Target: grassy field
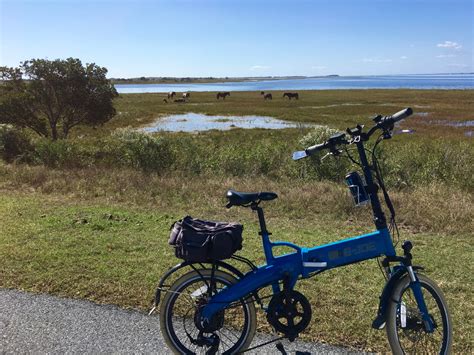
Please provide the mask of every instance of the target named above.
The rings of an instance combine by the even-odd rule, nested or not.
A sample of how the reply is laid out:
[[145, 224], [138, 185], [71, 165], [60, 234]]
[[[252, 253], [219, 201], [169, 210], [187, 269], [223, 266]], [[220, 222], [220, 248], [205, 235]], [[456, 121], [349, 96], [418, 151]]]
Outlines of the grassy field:
[[[472, 295], [474, 208], [472, 161], [474, 156], [472, 138], [465, 136], [468, 127], [450, 127], [425, 123], [429, 121], [473, 121], [472, 91], [365, 90], [361, 91], [324, 91], [302, 92], [300, 101], [287, 101], [274, 94], [274, 100], [265, 102], [258, 93], [234, 93], [225, 101], [217, 102], [213, 93], [192, 93], [191, 102], [184, 104], [165, 104], [160, 94], [121, 95], [116, 104], [119, 115], [103, 127], [78, 129], [69, 145], [61, 146], [61, 154], [49, 155], [50, 163], [0, 164], [0, 259], [0, 286], [86, 299], [140, 309], [148, 309], [158, 279], [165, 269], [178, 262], [167, 242], [170, 223], [186, 214], [212, 219], [241, 221], [245, 226], [243, 255], [259, 263], [263, 262], [255, 215], [243, 208], [224, 209], [226, 188], [276, 191], [280, 199], [265, 204], [269, 228], [275, 239], [286, 240], [308, 247], [372, 230], [370, 210], [353, 208], [346, 189], [336, 178], [329, 179], [294, 168], [289, 157], [292, 150], [300, 148], [299, 140], [310, 131], [297, 129], [270, 132], [263, 130], [158, 135], [169, 147], [170, 165], [159, 165], [161, 170], [146, 171], [139, 165], [117, 165], [103, 156], [119, 149], [105, 138], [118, 128], [140, 127], [167, 113], [198, 112], [212, 114], [256, 114], [303, 122], [314, 122], [341, 129], [359, 122], [369, 124], [368, 117], [377, 113], [389, 114], [409, 105], [419, 112], [428, 112], [428, 116], [416, 116], [401, 125], [405, 128], [415, 128], [416, 134], [395, 137], [385, 145], [396, 158], [387, 162], [387, 170], [397, 175], [409, 170], [408, 184], [401, 184], [395, 179], [390, 181], [401, 227], [402, 238], [414, 241], [415, 263], [426, 267], [426, 273], [440, 284], [447, 297], [454, 323], [454, 349], [456, 353], [470, 353], [474, 350], [473, 299]], [[370, 324], [376, 312], [383, 281], [375, 260], [371, 260], [328, 272], [301, 284], [300, 291], [310, 299], [313, 307], [313, 322], [302, 338], [382, 352], [388, 351], [384, 332], [372, 330]], [[264, 322], [260, 322], [260, 330], [268, 330]]]
[[119, 113], [115, 119], [106, 124], [106, 128], [129, 126], [134, 127], [151, 122], [161, 115], [172, 113], [196, 112], [208, 114], [241, 115], [264, 115], [292, 121], [320, 123], [342, 129], [353, 126], [357, 123], [370, 123], [369, 118], [377, 114], [391, 114], [405, 107], [412, 107], [416, 113], [427, 112], [429, 116], [415, 116], [405, 122], [400, 126], [416, 129], [420, 138], [427, 134], [431, 137], [450, 137], [465, 138], [464, 134], [470, 127], [451, 127], [444, 125], [430, 124], [426, 122], [440, 121], [467, 121], [474, 118], [473, 90], [329, 90], [327, 91], [300, 91], [300, 100], [288, 100], [282, 98], [283, 92], [278, 91], [272, 92], [274, 99], [270, 101], [264, 101], [259, 92], [234, 92], [225, 100], [216, 101], [215, 93], [193, 92], [188, 104], [164, 103], [165, 94], [135, 94], [121, 95], [115, 104]]

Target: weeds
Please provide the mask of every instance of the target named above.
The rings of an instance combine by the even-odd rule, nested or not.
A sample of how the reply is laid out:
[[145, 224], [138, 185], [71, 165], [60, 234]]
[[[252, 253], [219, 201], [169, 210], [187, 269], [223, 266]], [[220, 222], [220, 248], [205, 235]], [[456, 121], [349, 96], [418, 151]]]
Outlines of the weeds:
[[[5, 141], [3, 150], [6, 161], [15, 161], [57, 168], [75, 168], [92, 167], [110, 169], [121, 167], [137, 169], [148, 173], [169, 174], [177, 173], [193, 177], [212, 175], [217, 176], [235, 176], [244, 177], [261, 176], [278, 179], [315, 180], [341, 182], [346, 173], [356, 168], [350, 161], [342, 156], [337, 158], [329, 156], [321, 162], [324, 152], [303, 161], [295, 162], [291, 160], [291, 152], [323, 141], [337, 130], [319, 126], [313, 130], [300, 131], [295, 129], [282, 131], [252, 130], [237, 130], [230, 132], [211, 132], [194, 135], [162, 133], [157, 135], [152, 135], [128, 129], [122, 129], [114, 132], [109, 136], [98, 138], [93, 137], [69, 140], [53, 141], [39, 139], [29, 142], [19, 133], [3, 135]], [[474, 146], [466, 141], [420, 140], [413, 142], [395, 139], [384, 143], [378, 155], [385, 174], [387, 185], [398, 189], [423, 185], [429, 182], [435, 182], [472, 191], [474, 187]]]

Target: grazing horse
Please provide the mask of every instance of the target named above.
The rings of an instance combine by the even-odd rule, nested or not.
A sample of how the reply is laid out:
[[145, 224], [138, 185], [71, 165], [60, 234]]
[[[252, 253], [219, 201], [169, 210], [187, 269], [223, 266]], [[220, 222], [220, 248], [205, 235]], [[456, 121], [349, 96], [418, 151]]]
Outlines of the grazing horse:
[[179, 103], [184, 103], [187, 101], [183, 98], [179, 98], [181, 99], [174, 99], [174, 101], [172, 102]]
[[186, 99], [190, 97], [190, 93], [187, 92], [182, 94], [183, 99]]
[[297, 100], [299, 99], [299, 97], [298, 93], [294, 93], [286, 92], [283, 94], [283, 97], [287, 96], [290, 101], [293, 97], [294, 98]]
[[217, 100], [218, 99], [222, 97], [224, 101], [226, 97], [226, 96], [230, 96], [230, 92], [218, 92], [216, 96]]
[[264, 94], [264, 100], [272, 100], [272, 95], [271, 93], [268, 93]]
[[163, 101], [164, 103], [168, 103], [168, 100], [164, 98]]
[[261, 95], [265, 95], [265, 92], [263, 91], [260, 92]]
[[169, 92], [168, 95], [168, 99], [169, 99], [173, 98], [176, 94], [176, 92], [172, 91], [173, 92]]

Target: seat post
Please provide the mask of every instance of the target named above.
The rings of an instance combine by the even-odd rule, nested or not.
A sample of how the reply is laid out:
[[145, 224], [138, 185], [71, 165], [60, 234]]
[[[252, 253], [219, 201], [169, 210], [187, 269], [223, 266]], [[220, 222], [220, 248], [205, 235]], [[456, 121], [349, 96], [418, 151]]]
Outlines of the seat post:
[[260, 226], [260, 231], [259, 233], [262, 237], [263, 246], [265, 255], [266, 257], [267, 263], [271, 262], [274, 259], [272, 251], [272, 246], [269, 237], [272, 234], [268, 232], [268, 231], [266, 227], [266, 221], [265, 223], [264, 213], [262, 208], [257, 205], [259, 204], [255, 202], [251, 204], [251, 209], [258, 212], [257, 213], [258, 217]]
[[265, 234], [270, 235], [266, 227], [266, 223], [265, 221], [263, 209], [260, 207], [259, 207], [257, 203], [252, 203], [251, 206], [252, 210], [253, 210], [257, 211], [260, 227], [260, 233], [258, 234], [262, 235]]

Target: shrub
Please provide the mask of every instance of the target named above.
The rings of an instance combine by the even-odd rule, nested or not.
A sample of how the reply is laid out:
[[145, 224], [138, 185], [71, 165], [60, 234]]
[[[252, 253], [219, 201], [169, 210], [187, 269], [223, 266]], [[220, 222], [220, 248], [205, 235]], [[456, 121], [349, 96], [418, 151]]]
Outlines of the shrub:
[[34, 162], [38, 164], [43, 164], [49, 167], [57, 167], [68, 168], [81, 167], [89, 165], [85, 162], [84, 155], [80, 146], [77, 142], [65, 140], [52, 141], [46, 138], [40, 138], [35, 141], [34, 157], [33, 158]]
[[393, 186], [400, 188], [418, 185], [425, 185], [431, 182], [441, 182], [453, 186], [459, 186], [464, 188], [473, 189], [474, 187], [473, 177], [474, 173], [474, 149], [472, 145], [467, 142], [456, 142], [452, 141], [448, 144], [441, 140], [425, 140], [427, 141], [407, 142], [400, 142], [395, 149], [389, 150], [385, 147], [386, 152], [383, 167], [385, 172], [387, 184]]
[[3, 160], [9, 163], [16, 161], [20, 161], [27, 160], [28, 155], [33, 149], [29, 139], [27, 135], [22, 131], [13, 127], [12, 125], [6, 124], [0, 124], [0, 153]]
[[149, 134], [126, 129], [114, 131], [111, 138], [112, 140], [108, 148], [117, 149], [115, 155], [118, 161], [125, 165], [140, 169], [147, 172], [153, 172], [162, 173], [172, 165], [173, 161], [173, 156], [169, 140], [164, 137], [153, 136]]

